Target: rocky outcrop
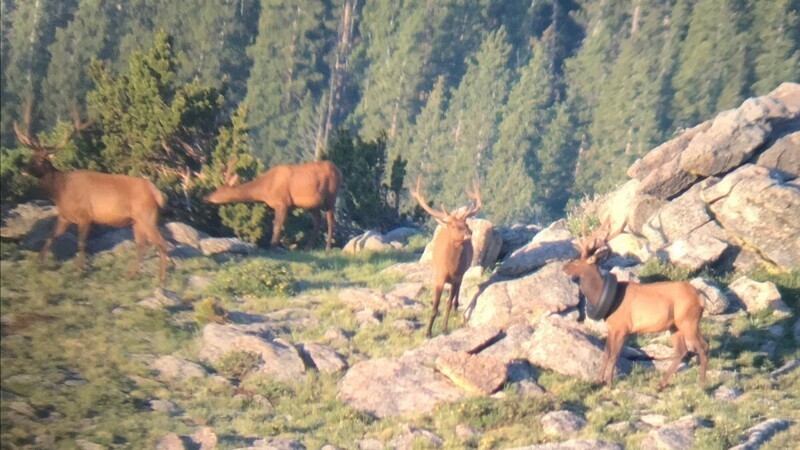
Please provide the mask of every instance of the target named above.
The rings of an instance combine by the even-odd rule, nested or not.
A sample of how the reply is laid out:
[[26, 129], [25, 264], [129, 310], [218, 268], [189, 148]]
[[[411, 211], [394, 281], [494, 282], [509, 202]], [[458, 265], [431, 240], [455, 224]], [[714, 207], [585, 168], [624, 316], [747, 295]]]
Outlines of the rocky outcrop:
[[513, 252], [498, 267], [496, 273], [503, 276], [518, 276], [535, 270], [553, 261], [563, 261], [571, 259], [577, 256], [577, 251], [572, 244], [573, 236], [567, 228], [567, 221], [561, 220], [551, 225], [537, 234], [529, 243]]

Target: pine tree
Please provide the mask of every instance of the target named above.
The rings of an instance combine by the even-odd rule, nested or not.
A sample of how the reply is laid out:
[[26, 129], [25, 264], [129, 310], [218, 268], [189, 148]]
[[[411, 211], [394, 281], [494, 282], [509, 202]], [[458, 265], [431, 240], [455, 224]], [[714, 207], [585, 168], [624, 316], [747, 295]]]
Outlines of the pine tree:
[[446, 115], [447, 132], [451, 141], [452, 150], [434, 156], [437, 176], [444, 177], [441, 201], [452, 205], [464, 203], [464, 189], [472, 179], [482, 180], [491, 163], [492, 148], [497, 138], [497, 128], [501, 119], [502, 108], [506, 101], [510, 80], [510, 72], [507, 66], [511, 49], [504, 28], [486, 36], [474, 58], [469, 61], [467, 70], [459, 86], [453, 93]]
[[758, 2], [753, 4], [754, 20], [751, 33], [756, 35], [751, 41], [755, 50], [754, 67], [755, 81], [752, 86], [753, 93], [757, 95], [763, 95], [777, 87], [780, 83], [790, 81], [796, 82], [800, 81], [800, 21], [797, 1], [789, 0], [777, 0], [770, 2]]
[[552, 220], [562, 216], [567, 202], [572, 195], [574, 169], [578, 156], [578, 149], [581, 143], [574, 137], [572, 124], [574, 120], [566, 104], [562, 102], [555, 105], [552, 120], [547, 127], [547, 133], [543, 136], [536, 155], [540, 166], [536, 183], [536, 190], [539, 196], [539, 200], [544, 207], [542, 212], [546, 220]]
[[740, 13], [732, 0], [699, 0], [693, 10], [686, 38], [681, 44], [678, 70], [673, 80], [673, 88], [675, 92], [674, 109], [676, 125], [691, 126], [712, 116], [719, 111], [734, 107], [741, 103], [747, 80], [746, 59], [744, 36], [740, 32], [736, 14]]
[[550, 109], [554, 96], [554, 75], [550, 70], [550, 61], [549, 54], [544, 46], [536, 41], [533, 46], [533, 56], [527, 64], [520, 69], [519, 79], [510, 92], [507, 103], [503, 110], [503, 116], [498, 128], [498, 139], [492, 150], [492, 162], [488, 169], [483, 189], [485, 198], [490, 199], [485, 208], [487, 214], [495, 223], [508, 223], [518, 220], [528, 220], [533, 217], [535, 200], [540, 196], [536, 193], [539, 167], [535, 152], [550, 121]]

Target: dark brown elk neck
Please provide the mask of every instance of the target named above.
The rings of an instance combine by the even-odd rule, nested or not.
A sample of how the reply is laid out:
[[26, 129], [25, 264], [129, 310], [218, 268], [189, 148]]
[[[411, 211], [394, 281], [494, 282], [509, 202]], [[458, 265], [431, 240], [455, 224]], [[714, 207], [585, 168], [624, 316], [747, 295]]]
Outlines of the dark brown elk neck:
[[603, 279], [599, 270], [595, 267], [587, 267], [580, 276], [579, 288], [584, 295], [587, 301], [593, 306], [597, 306], [599, 301], [603, 286]]
[[46, 196], [58, 204], [60, 193], [62, 192], [65, 179], [65, 173], [55, 169], [51, 170], [38, 178], [38, 183], [41, 189]]

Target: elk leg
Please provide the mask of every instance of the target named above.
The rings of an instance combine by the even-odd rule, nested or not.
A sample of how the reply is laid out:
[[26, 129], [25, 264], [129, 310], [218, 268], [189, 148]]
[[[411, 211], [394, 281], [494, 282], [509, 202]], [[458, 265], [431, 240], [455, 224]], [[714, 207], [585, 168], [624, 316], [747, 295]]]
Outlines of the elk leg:
[[607, 372], [606, 383], [608, 386], [612, 386], [616, 370], [616, 365], [627, 334], [619, 331], [609, 335], [607, 345], [610, 343], [611, 345], [607, 361]]
[[162, 284], [166, 281], [166, 275], [168, 259], [167, 256], [167, 244], [163, 237], [158, 230], [157, 225], [155, 224], [147, 230], [147, 238], [156, 248], [160, 260], [159, 279]]
[[76, 263], [79, 268], [84, 268], [86, 260], [86, 243], [91, 222], [83, 222], [78, 224], [78, 254], [76, 259]]
[[279, 240], [281, 231], [285, 222], [288, 208], [284, 207], [280, 207], [275, 209], [275, 214], [273, 226], [273, 231], [271, 240], [270, 245], [273, 246], [279, 245]]
[[448, 329], [448, 325], [449, 317], [451, 310], [454, 304], [457, 305], [458, 303], [458, 294], [460, 285], [451, 283], [449, 297], [445, 309], [443, 332], [446, 333]]
[[699, 384], [701, 387], [705, 387], [706, 377], [708, 344], [702, 336], [698, 332], [691, 335], [687, 334], [686, 341], [694, 348], [698, 355], [700, 361], [699, 376]]
[[332, 237], [335, 225], [334, 207], [329, 207], [326, 212], [326, 215], [328, 231], [326, 243], [326, 253], [330, 251], [332, 244]]
[[52, 232], [50, 237], [47, 239], [39, 253], [39, 259], [40, 265], [44, 263], [44, 260], [47, 254], [50, 250], [53, 241], [67, 230], [69, 226], [69, 222], [59, 216], [57, 219], [57, 222]]
[[136, 250], [137, 254], [135, 259], [131, 263], [126, 278], [129, 280], [139, 271], [141, 263], [143, 259], [145, 250], [147, 245], [147, 239], [140, 223], [134, 223], [133, 227], [134, 238], [136, 246]]
[[311, 214], [313, 223], [313, 227], [311, 235], [305, 249], [307, 251], [311, 250], [311, 249], [316, 242], [318, 237], [321, 223], [321, 214], [319, 208], [314, 208], [309, 210]]
[[673, 331], [672, 336], [673, 344], [675, 352], [673, 361], [666, 372], [659, 385], [659, 390], [664, 389], [672, 375], [675, 373], [681, 361], [687, 353], [686, 343], [683, 334], [679, 331]]
[[434, 294], [432, 310], [431, 316], [425, 334], [426, 338], [430, 338], [433, 324], [438, 313], [439, 305], [443, 289], [443, 284], [439, 285], [436, 285], [434, 289]]
[[610, 353], [611, 345], [610, 333], [608, 338], [607, 336], [606, 343], [604, 349], [604, 354], [602, 358], [600, 368], [595, 382], [603, 384], [605, 379], [605, 374]]

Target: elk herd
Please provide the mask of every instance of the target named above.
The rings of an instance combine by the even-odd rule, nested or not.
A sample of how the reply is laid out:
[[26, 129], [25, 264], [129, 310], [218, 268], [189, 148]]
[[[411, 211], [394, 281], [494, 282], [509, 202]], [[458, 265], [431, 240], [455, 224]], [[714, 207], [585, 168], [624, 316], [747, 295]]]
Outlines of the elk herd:
[[[585, 231], [575, 244], [580, 256], [564, 266], [562, 271], [578, 281], [580, 290], [587, 301], [587, 312], [605, 321], [608, 333], [598, 381], [608, 385], [612, 384], [617, 360], [628, 335], [670, 331], [674, 348], [674, 357], [659, 386], [664, 388], [690, 349], [697, 353], [700, 361], [699, 380], [702, 386], [705, 381], [708, 345], [699, 331], [704, 307], [703, 299], [691, 284], [684, 282], [666, 282], [646, 284], [631, 282], [617, 282], [613, 275], [601, 273], [597, 265], [609, 252], [608, 241], [621, 231], [624, 225], [612, 233], [606, 221], [589, 237]], [[61, 171], [51, 163], [53, 153], [65, 146], [74, 134], [87, 128], [91, 122], [81, 122], [78, 112], [73, 109], [73, 126], [56, 145], [46, 145], [30, 134], [30, 101], [25, 108], [24, 129], [14, 122], [13, 127], [18, 141], [33, 152], [26, 172], [36, 178], [43, 193], [55, 203], [58, 214], [56, 225], [40, 251], [40, 263], [44, 260], [54, 240], [72, 224], [78, 227], [78, 252], [75, 263], [85, 265], [86, 242], [91, 223], [115, 227], [132, 226], [138, 256], [127, 273], [129, 278], [138, 271], [148, 244], [154, 245], [160, 259], [159, 279], [164, 282], [167, 270], [167, 243], [159, 231], [158, 222], [160, 211], [166, 204], [165, 196], [148, 179], [84, 170]], [[251, 181], [240, 184], [233, 170], [236, 163], [235, 159], [228, 162], [223, 184], [203, 199], [210, 204], [224, 204], [238, 202], [262, 202], [275, 211], [271, 245], [279, 245], [279, 238], [288, 213], [293, 207], [308, 210], [313, 218], [313, 231], [306, 248], [310, 248], [316, 240], [321, 226], [321, 208], [326, 211], [327, 229], [326, 252], [331, 250], [335, 223], [334, 212], [337, 197], [343, 182], [343, 175], [331, 161], [275, 166]], [[433, 280], [433, 305], [424, 336], [430, 338], [445, 285], [450, 286], [441, 329], [446, 334], [451, 310], [459, 307], [459, 293], [463, 277], [473, 258], [472, 235], [467, 219], [481, 211], [482, 201], [477, 181], [466, 193], [474, 204], [448, 212], [442, 204], [441, 211], [433, 209], [421, 194], [421, 176], [409, 194], [441, 227], [432, 244]]]

